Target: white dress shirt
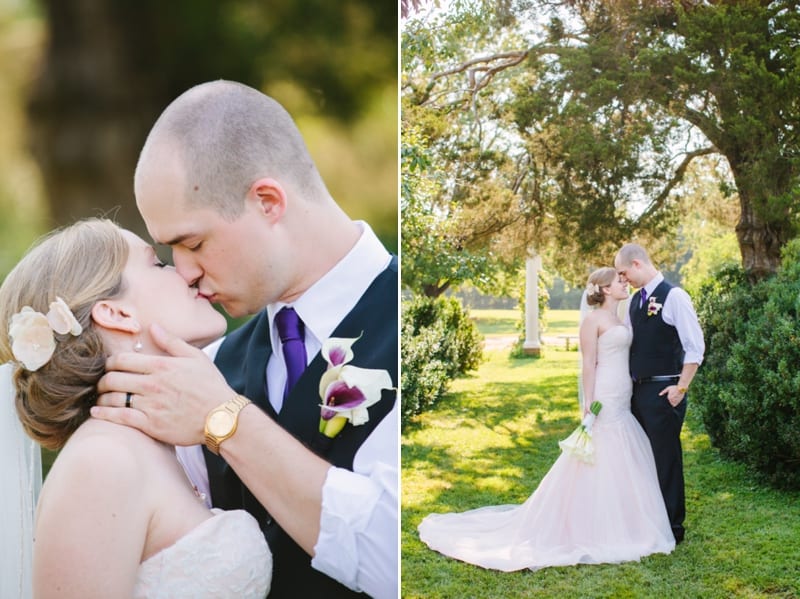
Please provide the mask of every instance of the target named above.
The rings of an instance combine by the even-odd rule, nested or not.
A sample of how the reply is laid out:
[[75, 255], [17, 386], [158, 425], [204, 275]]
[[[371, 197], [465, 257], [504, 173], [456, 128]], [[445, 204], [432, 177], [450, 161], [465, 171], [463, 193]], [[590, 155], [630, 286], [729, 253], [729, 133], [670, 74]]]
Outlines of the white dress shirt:
[[[679, 337], [685, 354], [683, 363], [691, 363], [702, 364], [705, 348], [703, 333], [698, 321], [697, 315], [687, 292], [680, 287], [673, 287], [667, 296], [666, 300], [657, 297], [656, 300], [663, 305], [661, 314], [665, 323], [676, 328]], [[644, 286], [648, 303], [657, 286], [664, 280], [663, 274], [658, 272], [656, 276]], [[630, 325], [630, 311], [626, 311], [626, 324]], [[638, 301], [638, 297], [634, 297], [631, 301]]]
[[[399, 412], [397, 402], [360, 447], [354, 458], [353, 471], [336, 467], [329, 468], [323, 490], [320, 535], [314, 548], [313, 567], [354, 590], [363, 591], [376, 598], [396, 598], [398, 586], [399, 543], [398, 498], [399, 454]], [[365, 222], [357, 221], [363, 233], [350, 252], [291, 305], [304, 323], [307, 360], [311, 361], [320, 350], [322, 344], [357, 303], [374, 280], [389, 264], [391, 256]], [[280, 341], [274, 322], [274, 316], [286, 303], [267, 305], [272, 349], [265, 372], [270, 401], [278, 412], [282, 405], [286, 374]], [[179, 459], [190, 478], [200, 491], [210, 497], [208, 478], [201, 446], [176, 448]], [[221, 344], [220, 339], [205, 350], [213, 359]], [[357, 342], [352, 350], [358, 356]]]
[[[342, 468], [330, 468], [324, 485], [320, 535], [314, 549], [313, 567], [353, 589], [364, 591], [375, 597], [396, 597], [398, 558], [398, 412], [396, 404], [355, 454], [353, 472]], [[291, 305], [304, 322], [306, 354], [309, 362], [321, 349], [322, 341], [330, 337], [336, 327], [355, 306], [378, 275], [386, 269], [392, 258], [366, 223], [359, 223], [363, 234], [350, 252]], [[270, 401], [278, 412], [283, 401], [286, 371], [280, 340], [274, 322], [274, 316], [285, 304], [278, 303], [267, 306], [273, 354], [267, 365], [267, 381]], [[357, 342], [352, 349], [358, 357]]]

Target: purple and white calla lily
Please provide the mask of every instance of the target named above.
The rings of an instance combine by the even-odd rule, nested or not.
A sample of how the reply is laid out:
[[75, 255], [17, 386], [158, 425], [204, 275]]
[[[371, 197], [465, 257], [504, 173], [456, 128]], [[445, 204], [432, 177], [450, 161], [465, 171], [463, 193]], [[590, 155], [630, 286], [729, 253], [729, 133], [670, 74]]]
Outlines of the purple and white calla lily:
[[391, 378], [387, 370], [360, 368], [346, 364], [354, 358], [351, 347], [357, 339], [332, 338], [324, 343], [322, 353], [330, 366], [320, 379], [319, 393], [322, 401], [319, 431], [329, 438], [335, 437], [349, 420], [355, 426], [362, 425], [369, 420], [368, 408], [381, 400], [381, 390], [393, 388]]
[[349, 363], [354, 358], [354, 353], [352, 350], [352, 346], [360, 337], [354, 338], [329, 338], [323, 343], [321, 351], [323, 357], [331, 367], [334, 367]]

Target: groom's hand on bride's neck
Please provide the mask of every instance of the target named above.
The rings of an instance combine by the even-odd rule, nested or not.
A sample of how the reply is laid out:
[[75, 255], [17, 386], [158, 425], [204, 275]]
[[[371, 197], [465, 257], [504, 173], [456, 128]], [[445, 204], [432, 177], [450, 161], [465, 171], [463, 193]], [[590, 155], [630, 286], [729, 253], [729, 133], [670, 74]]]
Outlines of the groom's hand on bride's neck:
[[[99, 398], [96, 407], [92, 408], [92, 416], [136, 428], [161, 441], [175, 445], [203, 444], [205, 418], [210, 411], [222, 402], [236, 395], [208, 356], [201, 350], [168, 333], [157, 325], [152, 325], [150, 331], [153, 341], [167, 355], [157, 356], [129, 352], [112, 355], [107, 361], [107, 372], [98, 383]], [[127, 393], [133, 393], [130, 408], [123, 407]]]

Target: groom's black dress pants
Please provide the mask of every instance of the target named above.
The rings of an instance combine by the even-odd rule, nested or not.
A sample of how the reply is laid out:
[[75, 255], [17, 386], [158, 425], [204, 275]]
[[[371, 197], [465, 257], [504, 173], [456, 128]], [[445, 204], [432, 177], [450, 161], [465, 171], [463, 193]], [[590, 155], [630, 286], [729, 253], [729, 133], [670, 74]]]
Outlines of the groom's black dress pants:
[[632, 412], [642, 426], [651, 442], [660, 486], [666, 507], [668, 516], [676, 541], [680, 542], [684, 537], [685, 497], [680, 433], [686, 412], [687, 400], [686, 395], [676, 407], [672, 407], [665, 395], [658, 394], [671, 383], [659, 382], [639, 382], [633, 384], [633, 394], [631, 406]]

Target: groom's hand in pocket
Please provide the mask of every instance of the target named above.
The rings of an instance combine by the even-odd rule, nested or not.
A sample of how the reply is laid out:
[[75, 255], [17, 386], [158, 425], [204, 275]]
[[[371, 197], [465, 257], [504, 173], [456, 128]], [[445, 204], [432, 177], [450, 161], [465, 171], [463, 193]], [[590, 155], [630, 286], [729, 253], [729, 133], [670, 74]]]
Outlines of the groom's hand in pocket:
[[[168, 333], [156, 324], [151, 329], [152, 340], [168, 355], [158, 356], [127, 352], [110, 356], [106, 364], [107, 372], [98, 383], [99, 402], [91, 411], [92, 416], [120, 424], [134, 427], [159, 440], [174, 445], [190, 445], [203, 443], [205, 418], [212, 409], [236, 395], [208, 356], [201, 350]], [[130, 393], [130, 407], [125, 407], [128, 393]]]
[[682, 401], [686, 394], [680, 391], [678, 385], [672, 385], [663, 389], [658, 395], [662, 396], [666, 395], [669, 402], [672, 407], [676, 407]]

